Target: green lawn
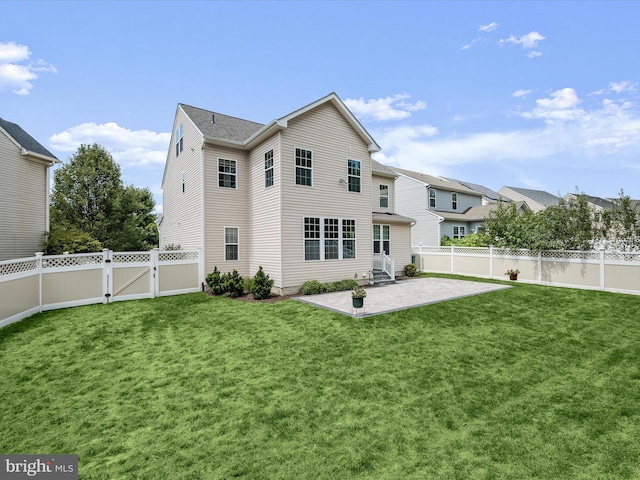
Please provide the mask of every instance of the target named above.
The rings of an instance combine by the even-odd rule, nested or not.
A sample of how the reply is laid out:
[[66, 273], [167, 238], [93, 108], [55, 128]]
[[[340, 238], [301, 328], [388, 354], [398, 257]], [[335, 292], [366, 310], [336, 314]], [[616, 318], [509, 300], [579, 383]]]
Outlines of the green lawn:
[[39, 314], [0, 330], [0, 453], [78, 453], [81, 479], [429, 479], [528, 479], [609, 479], [640, 478], [640, 297], [599, 292], [513, 284], [515, 288], [359, 320], [290, 300], [267, 305], [195, 294], [75, 308]]

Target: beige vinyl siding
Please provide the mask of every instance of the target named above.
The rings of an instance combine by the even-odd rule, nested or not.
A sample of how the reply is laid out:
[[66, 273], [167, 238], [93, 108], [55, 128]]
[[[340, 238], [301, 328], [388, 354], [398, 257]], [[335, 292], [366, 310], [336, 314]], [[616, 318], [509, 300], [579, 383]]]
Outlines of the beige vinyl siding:
[[[374, 173], [372, 177], [371, 204], [372, 211], [379, 212], [386, 212], [395, 213], [394, 208], [395, 203], [394, 179], [389, 177], [379, 176]], [[380, 207], [380, 185], [387, 185], [389, 194], [388, 201], [388, 207], [386, 208]]]
[[48, 203], [47, 184], [48, 168], [42, 164], [22, 156], [19, 147], [2, 132], [0, 132], [0, 163], [2, 170], [0, 177], [0, 241], [0, 260], [4, 260], [34, 256], [35, 252], [42, 250], [43, 235], [46, 229]]
[[[389, 257], [394, 260], [395, 275], [404, 275], [403, 269], [407, 264], [411, 262], [411, 228], [410, 224], [392, 223], [385, 224], [389, 226], [390, 248]], [[375, 224], [385, 225], [384, 223], [375, 222]]]
[[[249, 246], [250, 242], [249, 219], [249, 180], [248, 157], [247, 152], [226, 147], [205, 144], [204, 157], [204, 168], [205, 222], [204, 237], [205, 259], [205, 275], [213, 271], [216, 265], [221, 272], [229, 272], [235, 269], [244, 277], [251, 275], [249, 268]], [[218, 162], [219, 158], [236, 161], [236, 188], [219, 187]], [[238, 227], [239, 251], [238, 260], [225, 261], [225, 227]]]
[[[251, 227], [249, 234], [249, 253], [250, 257], [249, 268], [251, 276], [255, 274], [261, 265], [264, 270], [274, 281], [274, 287], [282, 287], [281, 260], [282, 253], [281, 246], [281, 211], [280, 206], [281, 184], [280, 134], [278, 133], [251, 151], [249, 157], [249, 220]], [[274, 175], [274, 186], [265, 187], [265, 153], [273, 149]]]
[[[308, 280], [315, 279], [325, 282], [360, 276], [372, 268], [371, 187], [371, 163], [367, 145], [332, 104], [325, 103], [289, 121], [288, 127], [282, 134], [280, 158], [281, 162], [280, 172], [282, 195], [282, 283], [284, 288], [298, 286]], [[356, 259], [319, 261], [304, 261], [304, 217], [318, 217], [356, 220]], [[296, 147], [313, 151], [313, 187], [295, 185], [294, 152]], [[361, 193], [347, 192], [347, 186], [339, 181], [347, 178], [347, 159], [359, 160], [361, 164]]]
[[[160, 234], [159, 244], [161, 248], [168, 244], [179, 244], [184, 249], [203, 248], [202, 230], [202, 135], [178, 106], [176, 118], [169, 147], [168, 159], [163, 186], [163, 218]], [[176, 129], [183, 123], [183, 136], [184, 140], [182, 152], [176, 157], [175, 138]], [[185, 177], [185, 191], [182, 193], [182, 175], [184, 171]]]

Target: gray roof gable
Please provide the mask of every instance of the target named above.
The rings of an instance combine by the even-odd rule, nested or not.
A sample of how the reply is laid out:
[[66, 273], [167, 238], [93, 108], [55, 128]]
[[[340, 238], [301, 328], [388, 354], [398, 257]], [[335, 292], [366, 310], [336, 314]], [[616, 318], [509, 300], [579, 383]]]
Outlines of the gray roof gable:
[[469, 182], [454, 179], [446, 177], [444, 177], [448, 180], [452, 181], [457, 182], [475, 191], [483, 194], [488, 199], [497, 201], [501, 199], [504, 201], [512, 201], [503, 195], [482, 185]]
[[417, 172], [394, 167], [390, 167], [396, 172], [400, 174], [426, 184], [430, 187], [443, 190], [469, 194], [469, 195], [482, 196], [482, 194], [471, 189], [461, 184], [456, 181], [448, 180], [442, 177], [437, 177]]
[[57, 160], [59, 160], [54, 155], [38, 142], [18, 125], [0, 118], [0, 126], [20, 145], [26, 150]]
[[196, 126], [206, 137], [226, 140], [230, 140], [236, 142], [242, 142], [246, 140], [262, 128], [263, 124], [250, 121], [183, 104], [179, 104], [182, 109], [193, 122]]
[[544, 191], [523, 188], [506, 186], [506, 188], [510, 189], [538, 203], [547, 207], [550, 206], [557, 205], [560, 199], [556, 196]]

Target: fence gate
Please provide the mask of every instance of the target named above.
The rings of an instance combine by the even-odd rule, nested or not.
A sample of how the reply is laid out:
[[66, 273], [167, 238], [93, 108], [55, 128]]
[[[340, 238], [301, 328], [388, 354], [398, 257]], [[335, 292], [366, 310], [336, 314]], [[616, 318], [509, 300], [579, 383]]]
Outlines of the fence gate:
[[132, 299], [151, 298], [155, 297], [155, 277], [157, 273], [158, 257], [156, 250], [145, 252], [110, 252], [106, 261], [107, 271], [107, 290], [106, 295], [109, 301], [132, 300]]

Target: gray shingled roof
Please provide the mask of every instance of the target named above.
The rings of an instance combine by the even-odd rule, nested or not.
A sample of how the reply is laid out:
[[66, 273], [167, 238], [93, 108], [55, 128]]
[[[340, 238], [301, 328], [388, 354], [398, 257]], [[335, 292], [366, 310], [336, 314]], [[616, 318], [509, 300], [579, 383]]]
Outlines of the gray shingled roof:
[[604, 209], [612, 209], [614, 205], [612, 201], [598, 197], [597, 197], [586, 195], [588, 202], [598, 206]]
[[424, 183], [432, 187], [455, 192], [464, 193], [481, 196], [481, 194], [455, 181], [451, 181], [441, 177], [437, 177], [394, 167], [390, 167], [396, 172]]
[[19, 144], [26, 150], [58, 160], [54, 155], [38, 142], [18, 125], [0, 118], [0, 126]]
[[510, 202], [511, 200], [503, 195], [482, 185], [469, 182], [465, 181], [457, 180], [452, 178], [444, 177], [448, 180], [456, 182], [461, 184], [475, 191], [484, 194], [482, 195], [491, 200], [497, 201], [501, 199], [506, 202]]
[[[240, 142], [244, 141], [250, 137], [265, 125], [241, 119], [183, 104], [179, 104], [183, 110], [206, 137], [215, 138]], [[212, 118], [215, 118], [215, 123], [212, 123]]]
[[523, 188], [506, 186], [505, 188], [508, 188], [518, 193], [529, 198], [534, 201], [546, 207], [550, 206], [557, 205], [560, 199], [556, 196], [544, 191]]
[[372, 168], [373, 172], [375, 172], [390, 176], [397, 177], [398, 175], [390, 168], [372, 159]]

